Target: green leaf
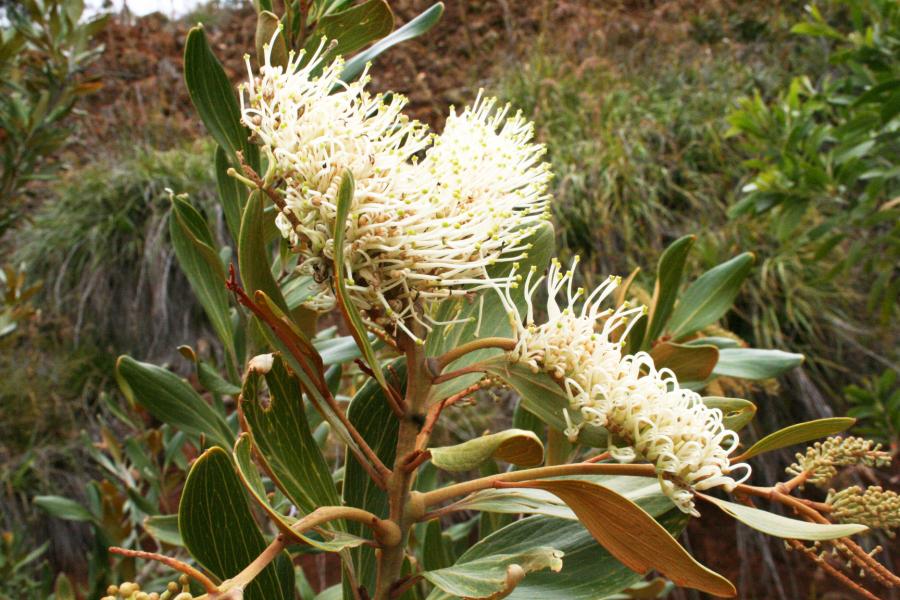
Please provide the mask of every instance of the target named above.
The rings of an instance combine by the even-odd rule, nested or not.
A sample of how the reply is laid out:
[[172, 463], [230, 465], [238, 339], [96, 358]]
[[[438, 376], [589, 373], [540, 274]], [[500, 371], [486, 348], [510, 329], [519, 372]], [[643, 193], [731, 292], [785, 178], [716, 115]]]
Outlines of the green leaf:
[[335, 222], [334, 239], [334, 291], [338, 306], [351, 333], [376, 379], [387, 395], [393, 395], [394, 391], [388, 384], [379, 366], [379, 362], [368, 336], [368, 331], [358, 310], [349, 295], [347, 288], [348, 281], [344, 256], [347, 221], [355, 190], [355, 185], [351, 171], [346, 170], [342, 178], [338, 193]]
[[159, 542], [175, 546], [185, 546], [178, 528], [178, 514], [173, 515], [160, 515], [150, 516], [145, 519], [143, 523], [144, 529], [154, 538]]
[[316, 28], [310, 36], [306, 48], [308, 54], [314, 52], [321, 42], [322, 35], [329, 40], [337, 40], [336, 46], [330, 51], [330, 55], [346, 55], [372, 42], [390, 34], [394, 26], [394, 18], [390, 8], [385, 0], [368, 0], [363, 3], [340, 12], [327, 15], [319, 20]]
[[494, 554], [467, 561], [461, 560], [452, 566], [443, 569], [423, 572], [423, 576], [438, 588], [450, 595], [471, 599], [503, 598], [514, 589], [528, 573], [548, 569], [558, 573], [562, 568], [562, 552], [551, 547], [541, 546], [514, 553]]
[[[525, 577], [508, 597], [509, 600], [559, 599], [572, 600], [595, 600], [609, 596], [639, 582], [641, 577], [617, 561], [595, 541], [588, 531], [577, 521], [537, 515], [515, 522], [494, 533], [468, 549], [457, 562], [471, 562], [498, 554], [515, 554], [536, 547], [552, 547], [564, 553], [562, 571], [558, 573], [548, 570], [534, 572]], [[687, 517], [678, 511], [669, 511], [660, 521], [672, 533], [678, 533], [687, 521]], [[454, 597], [436, 588], [429, 596], [427, 600], [449, 600]]]
[[[464, 343], [480, 337], [510, 337], [514, 335], [507, 313], [495, 289], [482, 290], [475, 299], [460, 299], [443, 301], [434, 320], [439, 322], [469, 320], [435, 327], [426, 340], [426, 351], [429, 357], [436, 357]], [[552, 225], [543, 222], [526, 242], [532, 246], [527, 258], [520, 261], [520, 272], [527, 273], [533, 265], [540, 274], [546, 270], [555, 247], [555, 238]], [[503, 353], [498, 349], [484, 349], [469, 353], [447, 366], [446, 371], [458, 369]], [[445, 397], [457, 392], [477, 381], [481, 375], [475, 374], [456, 378], [440, 385], [436, 391], [437, 395]], [[511, 271], [512, 265], [504, 263], [488, 269], [489, 276], [496, 277], [506, 275]], [[520, 312], [525, 308], [524, 285], [512, 296]]]
[[780, 430], [766, 436], [754, 444], [735, 461], [742, 461], [763, 453], [807, 442], [842, 432], [852, 426], [857, 420], [846, 417], [833, 417], [796, 424]]
[[430, 448], [431, 461], [437, 467], [449, 472], [462, 472], [477, 468], [487, 460], [494, 459], [504, 461], [522, 467], [538, 466], [543, 461], [544, 451], [542, 443], [536, 434], [530, 431], [514, 429], [504, 431], [479, 437], [454, 446]]
[[117, 363], [117, 377], [120, 387], [127, 398], [142, 405], [157, 419], [191, 435], [197, 436], [204, 435], [213, 443], [229, 449], [233, 445], [234, 433], [221, 415], [200, 397], [186, 381], [169, 371], [154, 365], [137, 361], [127, 356], [121, 356]]
[[322, 526], [321, 531], [322, 539], [300, 534], [290, 529], [297, 519], [284, 515], [272, 505], [262, 480], [253, 463], [253, 453], [254, 445], [250, 434], [244, 433], [239, 437], [234, 449], [233, 455], [238, 475], [251, 497], [267, 514], [281, 531], [287, 535], [305, 544], [326, 552], [339, 552], [347, 548], [357, 547], [367, 542], [365, 539], [339, 531], [330, 531], [332, 524]]
[[779, 376], [803, 363], [805, 357], [801, 354], [791, 353], [778, 350], [747, 348], [727, 348], [719, 351], [719, 359], [713, 371], [713, 375], [755, 380], [774, 378]]
[[273, 43], [270, 52], [270, 65], [286, 67], [288, 62], [288, 53], [287, 44], [283, 34], [275, 35], [281, 25], [279, 18], [269, 10], [263, 10], [258, 13], [255, 41], [258, 65], [266, 65], [266, 47]]
[[249, 142], [249, 131], [242, 125], [239, 104], [226, 74], [221, 64], [210, 49], [202, 26], [196, 26], [189, 31], [185, 45], [184, 64], [185, 81], [192, 101], [207, 129], [216, 141], [227, 152], [230, 162], [234, 165], [238, 164], [236, 153], [240, 151], [249, 165], [255, 169], [259, 170], [259, 155], [258, 148]]
[[[195, 461], [185, 483], [179, 507], [178, 524], [185, 546], [197, 561], [222, 580], [235, 576], [261, 553], [267, 545], [253, 517], [241, 482], [227, 453], [217, 446], [206, 451]], [[293, 568], [287, 554], [283, 553], [246, 587], [243, 598], [247, 600], [293, 600]]]
[[[54, 600], [76, 600], [76, 597], [74, 589], [70, 580], [64, 573], [59, 573], [56, 579], [54, 587]], [[17, 565], [13, 565], [13, 569], [17, 566], [20, 568], [25, 565], [21, 563]]]
[[241, 279], [248, 295], [252, 298], [256, 291], [262, 290], [285, 315], [289, 312], [287, 305], [271, 272], [270, 257], [265, 234], [265, 222], [263, 198], [259, 191], [254, 191], [249, 197], [245, 206], [241, 224], [238, 248], [238, 256]]
[[742, 283], [749, 273], [754, 260], [753, 253], [743, 253], [715, 267], [702, 275], [690, 285], [678, 301], [668, 325], [672, 338], [678, 340], [715, 322], [725, 314], [731, 307]]
[[231, 167], [224, 149], [217, 145], [215, 155], [215, 163], [216, 185], [228, 229], [233, 240], [239, 240], [240, 227], [244, 201], [247, 195], [246, 189], [238, 180], [228, 175], [227, 171]]
[[[369, 379], [354, 396], [347, 410], [347, 416], [379, 458], [386, 465], [394, 464], [399, 423], [384, 397], [384, 392], [375, 380]], [[345, 474], [343, 488], [343, 497], [345, 504], [364, 509], [385, 519], [388, 515], [388, 498], [384, 491], [377, 487], [365, 470], [356, 460], [348, 455], [345, 462]], [[357, 567], [359, 583], [372, 590], [375, 582], [374, 555], [372, 548], [363, 547], [354, 550], [354, 562]], [[398, 390], [403, 393], [405, 389], [406, 370], [404, 358], [392, 362], [385, 370], [386, 376], [393, 377], [396, 373]], [[348, 531], [356, 536], [372, 537], [367, 528], [357, 523], [348, 523]]]
[[826, 37], [837, 40], [843, 40], [843, 35], [839, 32], [823, 22], [802, 22], [793, 26], [790, 31], [795, 34], [819, 37]]
[[241, 388], [222, 377], [216, 369], [205, 361], [199, 360], [196, 362], [198, 380], [205, 389], [215, 394], [226, 396], [237, 396], [240, 392]]
[[713, 336], [708, 337], [703, 337], [684, 342], [684, 345], [693, 346], [711, 345], [716, 347], [720, 350], [731, 348], [741, 348], [741, 343], [737, 340], [729, 337]]
[[682, 382], [693, 381], [705, 381], [713, 372], [719, 358], [720, 351], [713, 345], [685, 345], [672, 342], [662, 342], [653, 347], [650, 354], [657, 369], [667, 368], [674, 372], [678, 380]]
[[727, 514], [756, 530], [776, 537], [811, 541], [830, 540], [858, 534], [868, 530], [867, 526], [854, 524], [829, 524], [813, 523], [789, 518], [752, 507], [727, 501], [710, 496], [700, 494], [701, 498], [717, 506]]
[[33, 501], [35, 505], [52, 516], [63, 520], [79, 522], [86, 522], [94, 520], [94, 516], [84, 507], [79, 503], [75, 501], [61, 496], [44, 495], [42, 496], [36, 496]]
[[605, 487], [581, 480], [542, 480], [517, 483], [516, 487], [536, 488], [551, 492], [565, 502], [575, 513], [581, 523], [589, 530], [596, 540], [621, 562], [641, 575], [655, 569], [679, 586], [697, 589], [718, 597], [732, 597], [736, 595], [735, 588], [728, 580], [700, 564], [648, 513], [628, 499]]
[[[313, 345], [320, 354], [324, 365], [340, 365], [351, 361], [361, 356], [361, 351], [355, 340], [352, 336], [343, 336], [324, 340], [314, 340]], [[383, 344], [380, 340], [376, 340], [371, 334], [367, 337], [375, 350]]]
[[747, 400], [743, 399], [723, 397], [715, 397], [711, 396], [701, 398], [705, 405], [710, 408], [716, 408], [722, 411], [725, 428], [734, 431], [739, 431], [752, 421], [756, 414], [757, 408], [755, 404]]
[[687, 235], [677, 240], [667, 247], [659, 259], [653, 297], [650, 304], [646, 342], [651, 343], [663, 332], [673, 309], [681, 283], [687, 257], [697, 237], [693, 235]]
[[456, 561], [453, 557], [452, 543], [448, 536], [443, 533], [440, 520], [436, 519], [427, 523], [423, 542], [422, 553], [422, 566], [427, 571], [442, 569], [451, 566]]
[[228, 294], [225, 286], [226, 278], [224, 269], [215, 246], [212, 234], [203, 216], [185, 199], [175, 196], [172, 201], [172, 210], [170, 214], [169, 227], [172, 244], [180, 266], [207, 315], [219, 339], [233, 360], [235, 352]]
[[[498, 378], [511, 387], [521, 396], [521, 406], [558, 431], [564, 431], [567, 426], [563, 411], [568, 410], [569, 417], [575, 425], [582, 422], [582, 418], [578, 411], [569, 410], [569, 401], [559, 384], [544, 372], [533, 373], [527, 366], [509, 363], [505, 356], [497, 356], [486, 362], [486, 372]], [[581, 430], [578, 439], [579, 444], [594, 447], [607, 447], [607, 432], [603, 429], [585, 425]]]
[[[251, 369], [246, 375], [239, 406], [242, 419], [253, 436], [253, 442], [273, 480], [301, 512], [308, 514], [320, 506], [339, 505], [340, 500], [327, 464], [310, 430], [305, 413], [303, 399], [298, 381], [286, 370], [281, 356], [276, 354], [273, 358], [271, 369], [263, 374]], [[268, 390], [268, 394], [264, 394], [263, 379]]]
[[395, 45], [421, 35], [431, 29], [442, 16], [444, 9], [443, 3], [439, 2], [429, 8], [406, 24], [374, 44], [368, 49], [358, 54], [346, 62], [341, 78], [345, 81], [350, 81], [356, 78], [362, 71], [367, 63], [371, 62], [381, 53]]

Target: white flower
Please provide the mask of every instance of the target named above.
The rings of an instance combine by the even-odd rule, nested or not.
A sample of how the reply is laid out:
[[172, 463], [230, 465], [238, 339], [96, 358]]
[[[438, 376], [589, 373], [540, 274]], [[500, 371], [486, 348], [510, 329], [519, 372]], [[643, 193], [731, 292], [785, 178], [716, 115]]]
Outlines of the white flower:
[[[623, 355], [621, 343], [636, 320], [630, 318], [644, 312], [644, 307], [601, 310], [600, 305], [619, 283], [618, 278], [610, 278], [583, 300], [584, 289], [573, 290], [573, 271], [562, 273], [559, 262], [554, 261], [547, 275], [548, 321], [540, 325], [535, 324], [531, 298], [543, 278], [531, 283], [533, 270], [525, 281], [525, 295], [529, 304], [524, 318], [516, 311], [509, 291], [503, 297], [517, 334], [517, 346], [509, 355], [512, 361], [527, 364], [535, 371], [544, 370], [561, 382], [569, 398], [571, 409], [582, 417], [583, 423], [575, 425], [567, 412], [568, 434], [574, 442], [584, 422], [604, 428], [627, 445], [623, 448], [610, 447], [613, 457], [620, 461], [643, 460], [655, 465], [662, 489], [682, 511], [696, 514], [692, 491], [721, 486], [731, 490], [737, 482], [729, 475], [739, 468], [749, 471], [748, 465], [731, 465], [728, 456], [737, 448], [738, 436], [724, 426], [721, 410], [708, 408], [696, 392], [680, 388], [674, 373], [667, 369], [657, 370], [649, 354]], [[565, 289], [567, 305], [561, 309], [555, 298]]]
[[353, 174], [356, 186], [347, 226], [344, 253], [350, 299], [359, 307], [370, 324], [395, 335], [397, 327], [414, 337], [407, 324], [413, 319], [429, 330], [434, 301], [469, 294], [488, 286], [508, 284], [508, 276], [491, 279], [486, 269], [497, 262], [522, 260], [530, 247], [525, 240], [547, 216], [549, 168], [539, 160], [545, 149], [530, 142], [533, 127], [518, 114], [507, 119], [508, 108], [495, 110], [496, 100], [479, 100], [460, 114], [451, 113], [443, 136], [428, 135], [426, 128], [401, 114], [407, 100], [399, 95], [370, 95], [365, 89], [368, 76], [348, 85], [340, 81], [341, 59], [323, 67], [320, 50], [305, 63], [302, 55], [291, 56], [286, 69], [266, 63], [257, 79], [252, 74], [242, 98], [243, 120], [262, 144], [272, 166], [265, 177], [285, 199], [276, 224], [301, 257], [301, 271], [315, 276], [321, 287], [311, 307], [326, 311], [334, 305], [331, 281], [337, 190], [345, 169]]
[[[291, 54], [286, 68], [270, 64], [268, 55], [258, 77], [254, 77], [248, 60], [249, 81], [241, 95], [243, 120], [262, 145], [270, 161], [270, 170], [266, 177], [283, 197], [283, 211], [275, 218], [280, 231], [302, 255], [304, 271], [316, 275], [321, 286], [315, 307], [325, 310], [333, 306], [334, 298], [327, 280], [331, 272], [337, 191], [344, 172], [349, 170], [355, 179], [356, 187], [351, 209], [348, 261], [348, 272], [365, 282], [355, 292], [378, 286], [381, 274], [365, 267], [372, 261], [366, 254], [396, 249], [399, 230], [405, 223], [402, 215], [417, 192], [403, 187], [413, 181], [402, 173], [409, 170], [411, 157], [428, 144], [427, 128], [401, 114], [407, 99], [395, 94], [389, 101], [382, 95], [371, 95], [364, 89], [369, 79], [366, 74], [356, 82], [347, 85], [339, 79], [344, 63], [340, 57], [326, 65], [321, 62], [325, 40], [309, 61], [304, 53]], [[378, 300], [371, 294], [355, 294], [362, 308], [372, 308]]]

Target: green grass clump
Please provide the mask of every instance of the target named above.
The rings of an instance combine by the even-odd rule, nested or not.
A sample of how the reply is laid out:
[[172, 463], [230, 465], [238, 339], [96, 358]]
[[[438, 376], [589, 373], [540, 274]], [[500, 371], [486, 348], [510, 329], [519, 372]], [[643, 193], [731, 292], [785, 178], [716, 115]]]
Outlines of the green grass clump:
[[167, 217], [170, 209], [169, 190], [190, 195], [193, 203], [215, 217], [217, 203], [209, 142], [199, 142], [165, 152], [137, 149], [131, 157], [99, 161], [69, 174], [54, 188], [53, 193], [34, 214], [30, 225], [18, 232], [16, 262], [24, 265], [33, 280], [44, 280], [44, 287], [34, 303], [55, 317], [64, 318], [70, 323], [75, 341], [88, 339], [119, 352], [133, 352], [146, 357], [169, 352], [179, 344], [195, 340], [204, 321], [189, 287], [179, 269], [168, 239]]
[[655, 256], [683, 230], [698, 231], [711, 224], [722, 221], [739, 165], [734, 151], [724, 138], [721, 120], [729, 109], [734, 95], [752, 86], [755, 79], [749, 66], [740, 65], [732, 56], [659, 65], [659, 70], [604, 60], [574, 64], [568, 56], [537, 54], [500, 83], [501, 95], [535, 119], [539, 139], [547, 143], [556, 176], [554, 211], [560, 226], [561, 245], [589, 260], [598, 277], [610, 273], [626, 273], [636, 265], [650, 266], [646, 258]]

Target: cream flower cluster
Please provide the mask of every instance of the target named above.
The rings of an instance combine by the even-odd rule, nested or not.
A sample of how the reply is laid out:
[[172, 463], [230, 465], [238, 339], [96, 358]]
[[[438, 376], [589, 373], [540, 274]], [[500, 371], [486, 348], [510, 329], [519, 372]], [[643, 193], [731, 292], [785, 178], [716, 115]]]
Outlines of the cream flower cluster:
[[[516, 309], [510, 289], [501, 295], [517, 335], [517, 346], [509, 355], [512, 361], [527, 364], [534, 372], [545, 371], [561, 382], [569, 399], [570, 406], [582, 419], [576, 424], [567, 410], [568, 436], [574, 441], [584, 423], [605, 428], [625, 443], [627, 447], [610, 449], [615, 459], [626, 462], [638, 459], [655, 464], [662, 489], [682, 511], [695, 514], [693, 492], [719, 486], [732, 489], [737, 482], [730, 476], [738, 467], [750, 474], [747, 464], [730, 465], [729, 455], [737, 448], [738, 436], [724, 426], [722, 411], [707, 407], [696, 392], [680, 388], [674, 374], [669, 369], [657, 369], [648, 353], [624, 355], [620, 339], [626, 338], [634, 317], [644, 311], [644, 307], [630, 308], [626, 304], [615, 310], [601, 309], [601, 305], [619, 284], [618, 278], [610, 278], [586, 297], [583, 288], [573, 289], [573, 269], [563, 273], [559, 262], [554, 260], [547, 275], [547, 321], [539, 326], [535, 324], [532, 298], [544, 277], [533, 281], [534, 269], [524, 281], [527, 308], [524, 319]], [[566, 301], [562, 308], [556, 299], [563, 291]]]
[[340, 80], [344, 62], [339, 58], [325, 65], [322, 46], [308, 61], [303, 54], [291, 55], [285, 69], [267, 60], [257, 76], [252, 73], [242, 93], [242, 118], [264, 149], [271, 167], [265, 179], [284, 200], [276, 224], [301, 257], [301, 270], [314, 276], [321, 286], [310, 306], [325, 311], [334, 305], [331, 280], [338, 186], [346, 170], [353, 175], [356, 185], [346, 229], [344, 255], [350, 297], [370, 323], [394, 335], [398, 327], [413, 335], [406, 325], [413, 319], [430, 329], [429, 306], [436, 300], [467, 294], [491, 285], [507, 285], [509, 276], [491, 280], [486, 269], [494, 263], [521, 260], [530, 248], [525, 240], [548, 215], [550, 169], [540, 160], [545, 148], [531, 142], [533, 127], [520, 114], [510, 115], [492, 99], [481, 99], [458, 114], [452, 111], [442, 136], [431, 134], [426, 127], [402, 114], [407, 101], [403, 96], [367, 93], [368, 74], [348, 85]]

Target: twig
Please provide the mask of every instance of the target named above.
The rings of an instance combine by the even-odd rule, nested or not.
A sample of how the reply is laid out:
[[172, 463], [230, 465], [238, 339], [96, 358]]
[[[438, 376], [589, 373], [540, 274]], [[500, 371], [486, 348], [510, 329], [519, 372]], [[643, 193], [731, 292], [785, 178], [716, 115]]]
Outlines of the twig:
[[410, 576], [405, 579], [398, 582], [393, 586], [390, 593], [390, 597], [393, 599], [400, 598], [408, 591], [419, 581], [423, 578], [421, 575], [413, 575], [415, 576]]
[[128, 549], [114, 546], [109, 548], [110, 553], [133, 558], [139, 558], [158, 562], [170, 567], [192, 578], [202, 585], [207, 594], [213, 594], [219, 591], [215, 583], [204, 574], [192, 566], [174, 558], [155, 553]]
[[428, 367], [432, 375], [436, 377], [440, 375], [444, 368], [456, 360], [472, 352], [483, 349], [495, 348], [510, 351], [514, 350], [517, 342], [513, 339], [498, 337], [486, 337], [488, 338], [477, 339], [463, 344], [454, 348], [442, 355], [428, 361]]
[[813, 550], [796, 540], [788, 538], [787, 543], [796, 550], [800, 551], [815, 563], [823, 568], [824, 570], [851, 590], [869, 600], [880, 600], [874, 595], [862, 586], [851, 579], [820, 556]]
[[587, 459], [582, 462], [589, 463], [598, 463], [607, 459], [611, 457], [611, 453], [607, 451]]
[[404, 465], [404, 469], [408, 472], [414, 471], [425, 462], [431, 458], [431, 453], [427, 450], [417, 450], [412, 453]]
[[568, 475], [591, 474], [609, 474], [653, 477], [657, 476], [654, 465], [648, 464], [602, 464], [576, 463], [571, 464], [543, 467], [503, 473], [451, 485], [422, 494], [421, 499], [425, 507], [441, 503], [450, 499], [493, 487], [495, 483], [506, 483], [548, 478]]
[[[752, 495], [765, 498], [771, 501], [780, 503], [793, 509], [797, 514], [810, 521], [822, 524], [832, 524], [829, 520], [813, 507], [799, 499], [779, 491], [779, 486], [763, 488], [741, 484], [735, 487], [735, 492]], [[900, 578], [871, 556], [855, 542], [851, 538], [840, 538], [841, 543], [845, 545], [852, 559], [887, 585], [893, 587], [900, 586]]]
[[274, 189], [267, 187], [262, 179], [250, 165], [245, 162], [242, 152], [238, 151], [236, 154], [240, 163], [241, 168], [245, 177], [256, 187], [268, 196], [279, 210], [289, 221], [294, 229], [302, 225], [298, 218], [287, 206], [284, 199]]
[[446, 398], [439, 402], [432, 405], [427, 414], [422, 428], [417, 436], [416, 447], [419, 449], [424, 449], [437, 422], [442, 412], [446, 407], [451, 406], [478, 390], [482, 388], [482, 383], [478, 382], [469, 386], [460, 392]]
[[436, 385], [453, 379], [467, 374], [478, 373], [484, 373], [485, 369], [484, 363], [479, 362], [469, 366], [447, 373], [440, 374], [432, 379], [432, 384]]
[[[292, 525], [291, 530], [296, 533], [302, 534], [329, 521], [344, 519], [359, 522], [372, 529], [377, 542], [381, 544], [394, 544], [400, 542], [400, 530], [393, 522], [381, 519], [369, 512], [358, 508], [339, 506], [327, 506], [318, 508]], [[265, 550], [236, 576], [226, 581], [218, 588], [218, 592], [225, 592], [237, 588], [243, 589], [254, 579], [274, 560], [279, 556], [286, 546], [284, 534], [279, 534]]]

